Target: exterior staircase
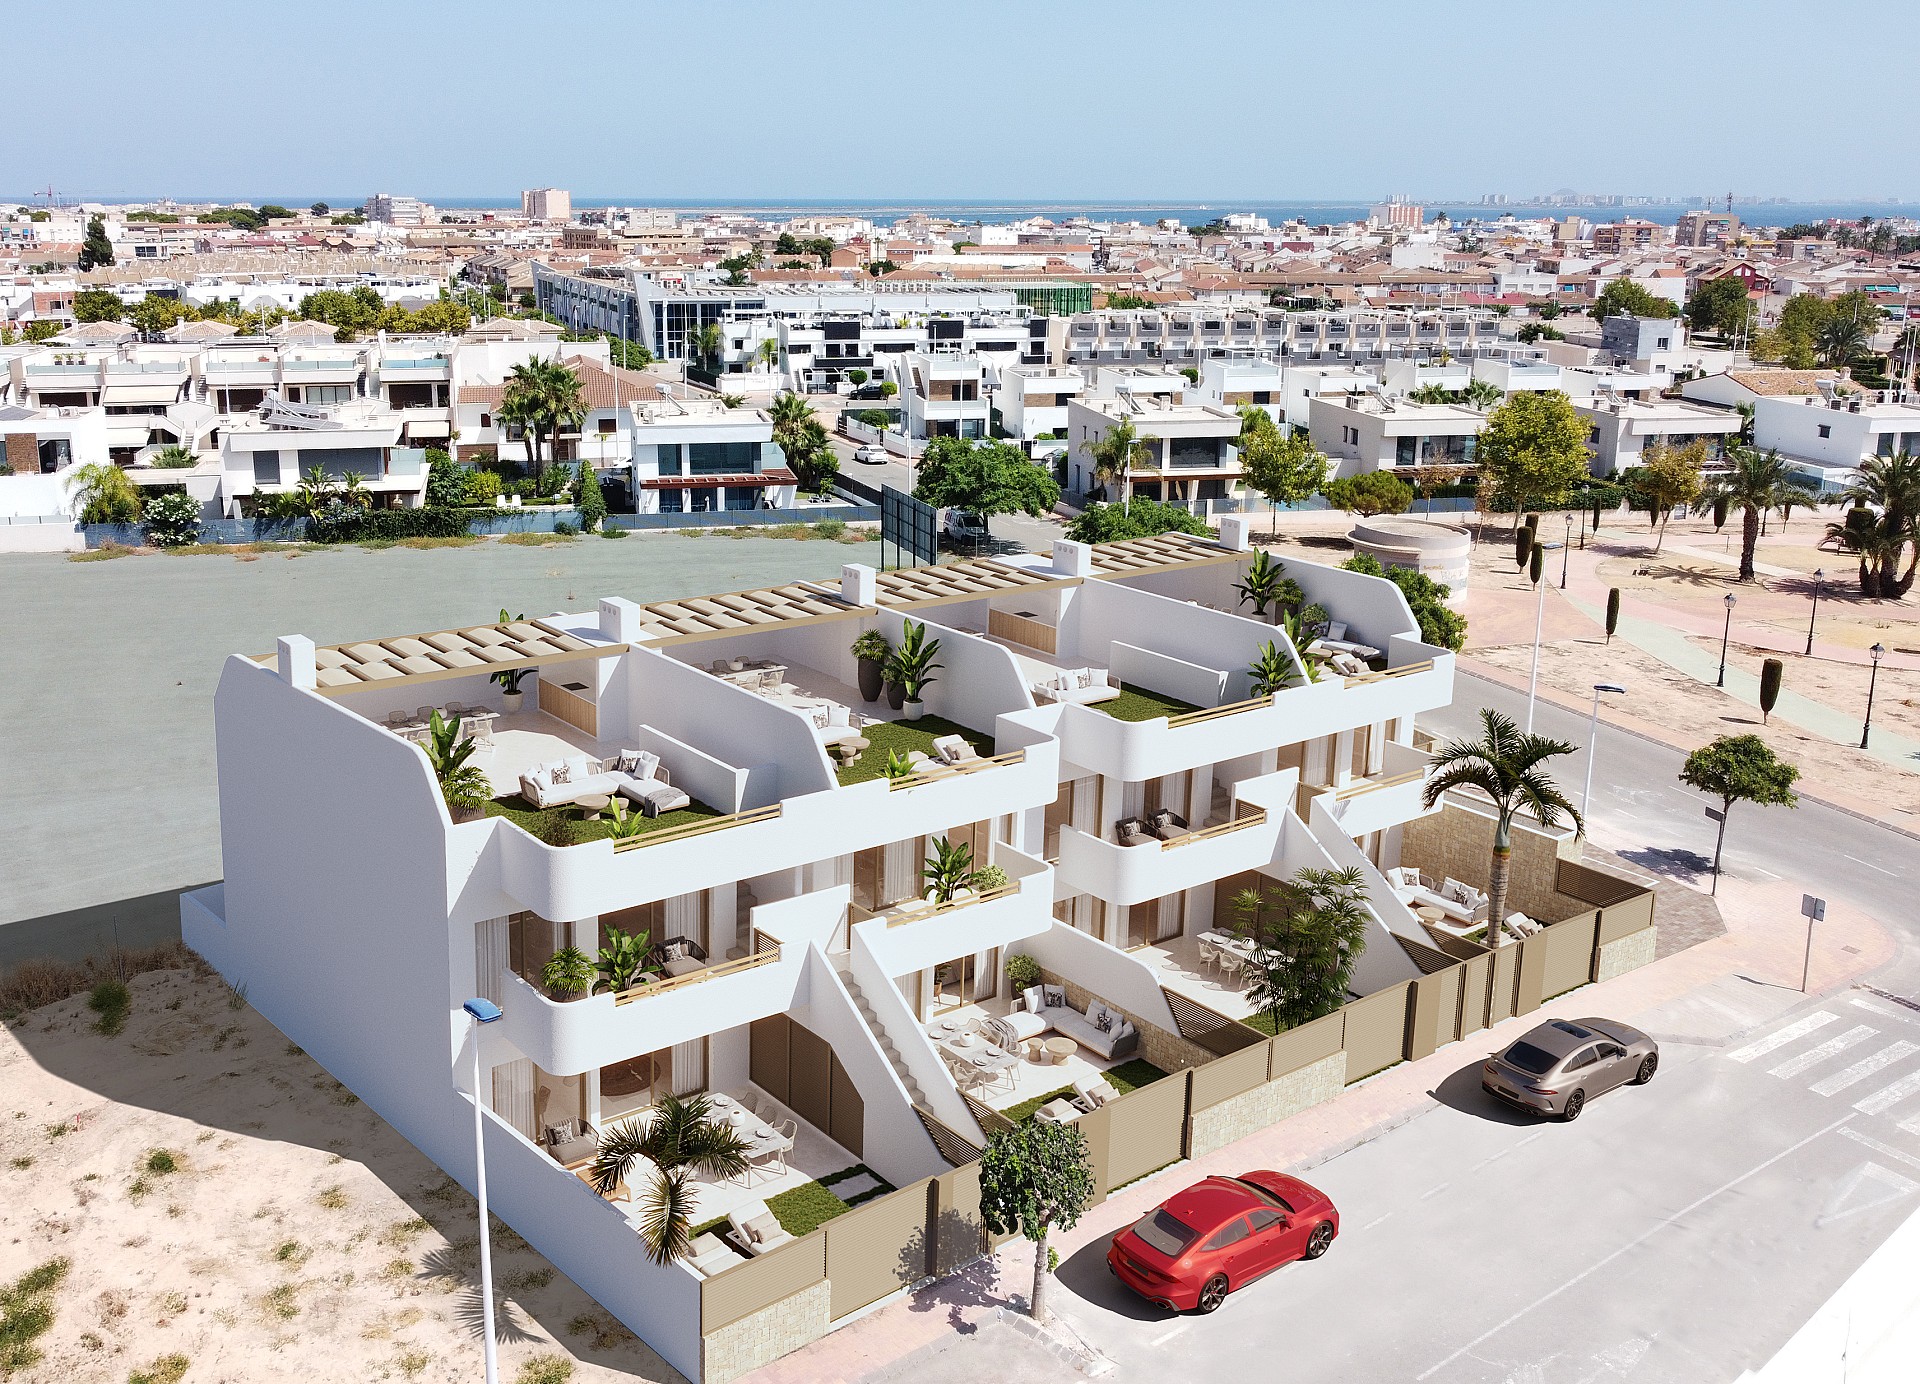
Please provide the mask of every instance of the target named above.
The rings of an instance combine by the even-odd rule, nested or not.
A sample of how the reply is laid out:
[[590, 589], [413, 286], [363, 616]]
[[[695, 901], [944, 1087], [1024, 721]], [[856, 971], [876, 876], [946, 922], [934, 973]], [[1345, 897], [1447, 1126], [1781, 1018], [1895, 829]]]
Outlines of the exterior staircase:
[[928, 1104], [926, 1095], [905, 1063], [896, 1045], [864, 994], [858, 982], [843, 960], [835, 964], [842, 981], [868, 1028], [904, 1086], [915, 1106], [925, 1109]]

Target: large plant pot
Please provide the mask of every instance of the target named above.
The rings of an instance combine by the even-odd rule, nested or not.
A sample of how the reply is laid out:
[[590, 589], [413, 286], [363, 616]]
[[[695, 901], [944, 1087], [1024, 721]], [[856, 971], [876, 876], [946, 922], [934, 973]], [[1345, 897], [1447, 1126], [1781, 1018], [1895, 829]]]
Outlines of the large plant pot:
[[503, 693], [502, 699], [505, 712], [509, 714], [518, 713], [522, 708], [524, 701], [525, 694], [517, 691]]
[[449, 806], [449, 814], [452, 821], [457, 824], [482, 820], [486, 814], [484, 807], [463, 808]]
[[858, 659], [858, 687], [863, 700], [871, 704], [879, 699], [884, 689], [884, 671], [883, 664], [879, 659]]
[[907, 701], [903, 700], [903, 709], [905, 718], [910, 721], [918, 721], [924, 713], [924, 701]]
[[886, 684], [885, 692], [887, 703], [894, 712], [902, 710], [905, 699], [905, 690], [903, 684]]
[[548, 998], [557, 1003], [569, 1003], [587, 999], [591, 993], [591, 988], [585, 990], [573, 991], [561, 991], [549, 989], [545, 992]]

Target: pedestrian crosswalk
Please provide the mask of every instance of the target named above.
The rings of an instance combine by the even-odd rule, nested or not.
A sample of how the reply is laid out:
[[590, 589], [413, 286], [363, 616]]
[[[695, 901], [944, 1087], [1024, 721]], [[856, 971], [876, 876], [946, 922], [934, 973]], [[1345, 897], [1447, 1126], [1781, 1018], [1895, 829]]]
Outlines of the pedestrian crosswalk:
[[[1776, 1059], [1765, 1069], [1770, 1076], [1783, 1080], [1802, 1079], [1810, 1093], [1827, 1098], [1851, 1098], [1852, 1109], [1866, 1116], [1889, 1115], [1901, 1131], [1920, 1136], [1920, 1017], [1909, 1023], [1904, 1015], [1872, 1005], [1859, 1006], [1878, 1021], [1839, 1027], [1841, 1014], [1825, 1008], [1809, 1013], [1764, 1034], [1726, 1054], [1728, 1061], [1751, 1065], [1766, 1057]], [[1910, 1036], [1902, 1037], [1888, 1029], [1901, 1029]]]

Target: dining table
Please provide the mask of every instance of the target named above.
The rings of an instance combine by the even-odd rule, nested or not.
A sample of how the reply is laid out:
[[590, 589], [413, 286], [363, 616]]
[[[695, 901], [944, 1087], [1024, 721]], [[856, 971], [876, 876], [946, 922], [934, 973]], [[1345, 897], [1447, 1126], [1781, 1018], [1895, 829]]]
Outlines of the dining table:
[[941, 1042], [942, 1048], [958, 1062], [990, 1074], [996, 1074], [1007, 1071], [1020, 1061], [1020, 1053], [1006, 1051], [976, 1035], [962, 1034], [955, 1038]]
[[721, 1121], [733, 1130], [748, 1146], [749, 1156], [769, 1151], [781, 1142], [781, 1137], [771, 1125], [731, 1097], [720, 1093], [709, 1095], [709, 1104]]

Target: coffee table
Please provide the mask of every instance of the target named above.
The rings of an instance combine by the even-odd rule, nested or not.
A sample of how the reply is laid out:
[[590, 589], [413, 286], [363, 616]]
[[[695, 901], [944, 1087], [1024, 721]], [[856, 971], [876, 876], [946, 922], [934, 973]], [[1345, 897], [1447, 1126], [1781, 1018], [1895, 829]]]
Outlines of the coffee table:
[[1073, 1056], [1077, 1051], [1079, 1046], [1075, 1040], [1065, 1037], [1054, 1037], [1043, 1040], [1042, 1047], [1047, 1056], [1048, 1064], [1058, 1064]]
[[1436, 924], [1445, 922], [1448, 916], [1444, 910], [1430, 905], [1420, 905], [1413, 910], [1416, 916], [1424, 923], [1431, 923]]
[[842, 764], [850, 764], [869, 748], [871, 743], [867, 738], [855, 736], [834, 742], [831, 748]]
[[600, 814], [611, 805], [611, 799], [608, 795], [598, 794], [587, 794], [575, 799], [576, 805], [582, 809], [583, 820], [596, 820]]

